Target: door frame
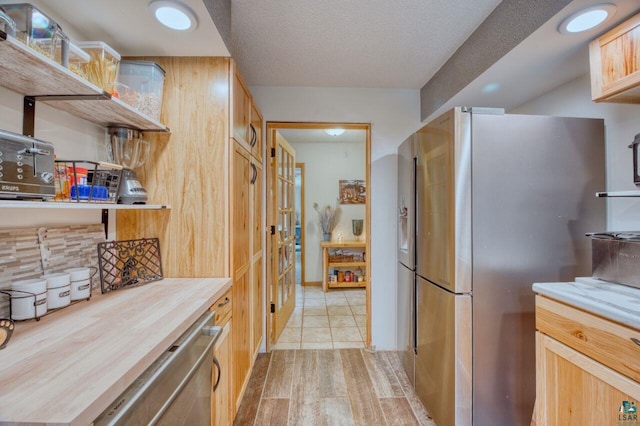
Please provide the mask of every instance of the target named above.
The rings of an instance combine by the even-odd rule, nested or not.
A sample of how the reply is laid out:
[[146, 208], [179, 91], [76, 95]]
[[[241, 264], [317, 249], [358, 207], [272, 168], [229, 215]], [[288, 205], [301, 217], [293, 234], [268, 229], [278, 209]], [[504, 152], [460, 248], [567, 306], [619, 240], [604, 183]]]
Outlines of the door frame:
[[[366, 267], [367, 278], [366, 283], [366, 332], [365, 347], [371, 347], [371, 284], [373, 280], [371, 273], [372, 260], [371, 255], [371, 137], [371, 123], [323, 122], [288, 122], [266, 121], [268, 158], [266, 175], [267, 200], [271, 199], [270, 193], [273, 177], [273, 162], [270, 154], [275, 142], [272, 136], [273, 130], [286, 129], [298, 129], [305, 130], [339, 128], [343, 128], [347, 130], [364, 130], [366, 135], [366, 168], [365, 177], [367, 193], [365, 212], [366, 252], [369, 256]], [[272, 342], [272, 318], [270, 311], [271, 295], [267, 292], [266, 303], [266, 351], [271, 352], [271, 346], [276, 342]], [[266, 206], [267, 228], [273, 224], [272, 206], [267, 201]], [[272, 238], [267, 238], [267, 256], [272, 257]], [[271, 279], [271, 262], [267, 260], [267, 280]], [[270, 290], [272, 282], [267, 281], [265, 287]]]
[[295, 168], [301, 170], [300, 204], [300, 238], [301, 252], [300, 267], [301, 283], [301, 287], [305, 287], [305, 232], [304, 228], [305, 218], [305, 209], [304, 205], [305, 199], [305, 163], [295, 162]]

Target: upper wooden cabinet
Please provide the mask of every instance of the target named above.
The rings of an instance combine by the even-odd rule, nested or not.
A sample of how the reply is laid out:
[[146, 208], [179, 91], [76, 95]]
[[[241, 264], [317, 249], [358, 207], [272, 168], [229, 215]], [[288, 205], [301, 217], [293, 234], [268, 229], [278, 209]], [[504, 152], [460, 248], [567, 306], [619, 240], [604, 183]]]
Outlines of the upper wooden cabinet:
[[231, 107], [232, 115], [231, 119], [232, 125], [232, 137], [238, 142], [244, 146], [247, 151], [251, 151], [250, 143], [253, 135], [251, 131], [251, 95], [244, 83], [242, 78], [238, 71], [236, 66], [232, 62], [232, 109]]
[[250, 144], [252, 145], [251, 152], [252, 156], [260, 163], [262, 163], [263, 148], [262, 127], [263, 123], [263, 119], [261, 114], [254, 102], [251, 102], [251, 115], [250, 130], [252, 134], [252, 139], [250, 139]]
[[590, 43], [590, 64], [592, 97], [593, 101], [600, 102], [640, 103], [640, 13]]

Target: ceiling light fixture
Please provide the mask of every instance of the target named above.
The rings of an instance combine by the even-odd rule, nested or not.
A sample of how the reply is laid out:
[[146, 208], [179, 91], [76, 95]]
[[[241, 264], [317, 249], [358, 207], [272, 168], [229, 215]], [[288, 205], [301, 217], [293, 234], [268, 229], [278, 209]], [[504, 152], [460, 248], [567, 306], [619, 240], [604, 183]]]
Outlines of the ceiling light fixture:
[[498, 91], [500, 88], [500, 84], [496, 82], [492, 82], [487, 84], [482, 88], [482, 92], [485, 93], [492, 93]]
[[331, 129], [325, 129], [325, 131], [328, 135], [333, 136], [337, 136], [342, 135], [345, 131], [345, 129], [339, 128], [335, 128]]
[[148, 4], [148, 8], [156, 19], [165, 26], [171, 29], [179, 31], [192, 31], [196, 29], [198, 22], [195, 13], [187, 6], [179, 1], [171, 0], [153, 0]]
[[616, 10], [616, 6], [612, 4], [598, 4], [580, 10], [572, 14], [562, 21], [558, 29], [559, 32], [563, 34], [573, 34], [589, 30], [605, 22], [611, 18]]

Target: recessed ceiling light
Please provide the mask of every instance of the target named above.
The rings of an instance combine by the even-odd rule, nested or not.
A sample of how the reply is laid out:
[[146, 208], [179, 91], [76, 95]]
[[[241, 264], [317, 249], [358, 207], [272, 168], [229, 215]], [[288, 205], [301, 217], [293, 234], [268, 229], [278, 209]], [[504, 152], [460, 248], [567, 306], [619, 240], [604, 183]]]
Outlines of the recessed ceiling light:
[[498, 91], [500, 87], [500, 84], [496, 82], [492, 82], [487, 84], [482, 88], [482, 92], [485, 93], [492, 93]]
[[603, 23], [612, 17], [616, 9], [616, 6], [612, 4], [601, 4], [597, 5], [591, 6], [574, 13], [562, 21], [558, 29], [559, 32], [563, 34], [573, 34], [589, 30]]
[[325, 129], [325, 132], [329, 135], [333, 136], [337, 136], [342, 135], [345, 131], [345, 129], [339, 128], [336, 128], [332, 129]]
[[194, 31], [198, 24], [197, 19], [193, 11], [187, 6], [180, 2], [172, 0], [155, 0], [148, 3], [148, 8], [159, 22], [170, 29], [181, 31]]

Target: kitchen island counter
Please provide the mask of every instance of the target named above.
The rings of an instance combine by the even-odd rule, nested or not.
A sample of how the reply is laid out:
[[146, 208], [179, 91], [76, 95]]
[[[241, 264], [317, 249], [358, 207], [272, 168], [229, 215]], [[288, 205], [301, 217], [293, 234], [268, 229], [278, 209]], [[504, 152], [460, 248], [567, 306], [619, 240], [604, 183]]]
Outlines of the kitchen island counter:
[[633, 328], [640, 330], [640, 289], [628, 286], [587, 277], [585, 278], [576, 278], [576, 282], [557, 282], [537, 283], [533, 284], [533, 291], [547, 297]]
[[6, 348], [0, 352], [0, 424], [13, 423], [32, 423], [66, 425], [88, 425], [143, 372], [232, 285], [229, 278], [197, 278], [183, 279], [173, 278], [91, 297], [91, 301], [78, 303], [43, 317], [39, 322], [31, 321], [18, 324]]

